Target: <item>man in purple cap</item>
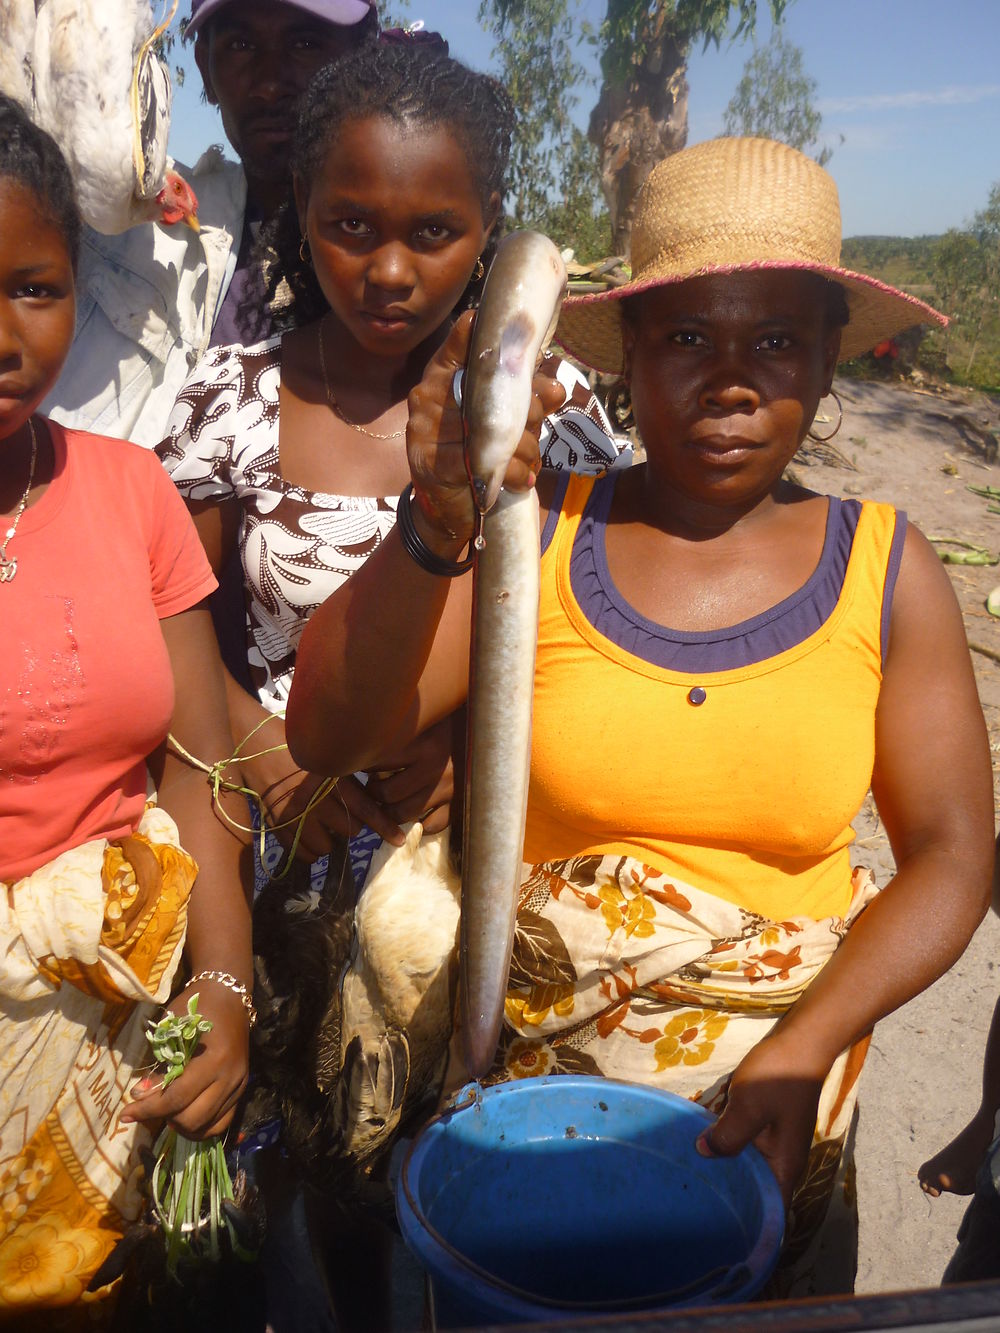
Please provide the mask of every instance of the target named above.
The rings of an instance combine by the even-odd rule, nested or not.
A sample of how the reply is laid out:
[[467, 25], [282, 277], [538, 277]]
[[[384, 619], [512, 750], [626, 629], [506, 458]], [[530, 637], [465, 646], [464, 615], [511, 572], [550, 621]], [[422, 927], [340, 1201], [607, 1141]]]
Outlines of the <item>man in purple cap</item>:
[[210, 344], [258, 341], [270, 332], [265, 314], [250, 322], [240, 316], [241, 300], [252, 277], [252, 243], [261, 223], [271, 218], [290, 188], [289, 155], [298, 98], [317, 70], [379, 31], [374, 0], [193, 0], [186, 36], [195, 38], [194, 54], [209, 101], [219, 107], [226, 136], [239, 161], [226, 161], [217, 147], [209, 149], [191, 171], [178, 167], [198, 195], [201, 231], [138, 226], [118, 236], [85, 233], [77, 285], [77, 334], [64, 370], [43, 409], [65, 425], [129, 439], [152, 448], [162, 439], [177, 393]]
[[185, 37], [195, 39], [195, 57], [209, 101], [219, 107], [227, 138], [244, 166], [251, 202], [265, 214], [272, 214], [284, 199], [288, 188], [288, 154], [298, 96], [317, 69], [377, 32], [377, 15], [370, 0], [193, 0]]
[[298, 98], [316, 71], [377, 31], [377, 14], [370, 0], [194, 0], [185, 36], [195, 38], [194, 54], [209, 102], [219, 107], [226, 136], [241, 162], [247, 183], [247, 204], [243, 239], [236, 275], [213, 327], [211, 345], [259, 340], [270, 331], [267, 327], [241, 328], [235, 314], [244, 293], [249, 254], [256, 225], [271, 218], [287, 197], [290, 185], [289, 160]]

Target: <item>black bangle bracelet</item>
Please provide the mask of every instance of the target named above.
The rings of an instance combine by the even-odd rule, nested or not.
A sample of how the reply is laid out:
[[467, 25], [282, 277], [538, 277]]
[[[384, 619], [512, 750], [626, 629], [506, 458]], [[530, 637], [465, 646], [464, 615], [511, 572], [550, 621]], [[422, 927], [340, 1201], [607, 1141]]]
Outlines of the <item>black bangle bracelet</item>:
[[400, 496], [397, 508], [397, 525], [404, 550], [417, 565], [430, 574], [452, 578], [468, 571], [474, 563], [474, 554], [470, 555], [461, 561], [450, 561], [438, 555], [427, 546], [416, 529], [411, 510], [412, 483], [407, 483]]

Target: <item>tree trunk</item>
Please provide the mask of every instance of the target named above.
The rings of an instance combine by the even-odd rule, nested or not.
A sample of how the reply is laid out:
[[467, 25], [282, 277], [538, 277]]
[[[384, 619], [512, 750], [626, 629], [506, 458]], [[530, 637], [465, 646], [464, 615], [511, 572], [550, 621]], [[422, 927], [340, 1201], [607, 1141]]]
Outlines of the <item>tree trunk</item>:
[[646, 51], [642, 59], [630, 58], [624, 78], [605, 78], [598, 103], [590, 116], [589, 137], [600, 151], [602, 187], [610, 213], [616, 253], [627, 255], [636, 194], [654, 164], [685, 146], [687, 135], [688, 84], [686, 78], [687, 43], [678, 42], [664, 7], [643, 20], [647, 29], [640, 49]]

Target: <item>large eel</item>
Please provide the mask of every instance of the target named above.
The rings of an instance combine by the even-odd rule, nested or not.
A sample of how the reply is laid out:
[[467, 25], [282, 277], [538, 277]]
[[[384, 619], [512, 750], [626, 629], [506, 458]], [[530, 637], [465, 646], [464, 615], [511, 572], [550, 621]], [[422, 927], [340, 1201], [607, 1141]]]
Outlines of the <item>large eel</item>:
[[482, 518], [475, 554], [460, 922], [460, 1021], [462, 1058], [470, 1078], [478, 1079], [489, 1069], [496, 1052], [507, 985], [521, 873], [530, 755], [531, 709], [537, 634], [539, 575], [539, 511], [536, 491], [502, 491], [503, 476], [524, 430], [530, 405], [533, 373], [554, 330], [567, 282], [565, 264], [553, 243], [540, 233], [518, 230], [502, 240], [488, 275], [477, 317], [461, 396], [466, 432], [466, 460], [475, 501]]

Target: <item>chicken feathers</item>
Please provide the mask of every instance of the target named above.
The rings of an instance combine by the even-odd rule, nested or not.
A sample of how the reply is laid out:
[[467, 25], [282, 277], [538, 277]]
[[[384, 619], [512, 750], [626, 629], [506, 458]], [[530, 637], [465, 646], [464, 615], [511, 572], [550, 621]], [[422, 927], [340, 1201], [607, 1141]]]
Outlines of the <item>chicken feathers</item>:
[[[388, 1144], [397, 1128], [439, 1093], [452, 1027], [452, 999], [457, 935], [460, 912], [460, 880], [449, 853], [448, 831], [425, 837], [419, 823], [411, 825], [402, 848], [383, 843], [376, 853], [355, 912], [356, 944], [341, 985], [341, 1044], [344, 1055], [344, 1073], [355, 1094], [348, 1102], [349, 1122], [339, 1127], [347, 1152], [358, 1153], [363, 1142], [368, 1152]], [[385, 1061], [391, 1062], [394, 1098], [387, 1101]], [[399, 1087], [400, 1047], [406, 1042], [406, 1078]], [[349, 1068], [352, 1058], [362, 1064], [366, 1077]]]
[[257, 1082], [242, 1117], [242, 1133], [249, 1136], [276, 1114], [283, 1120], [282, 1141], [309, 1184], [341, 1200], [365, 1202], [379, 1211], [390, 1203], [381, 1170], [397, 1137], [433, 1107], [440, 1091], [452, 1029], [453, 999], [456, 985], [460, 882], [448, 850], [448, 832], [423, 838], [419, 822], [410, 827], [402, 848], [384, 844], [376, 853], [356, 906], [346, 846], [332, 854], [326, 882], [316, 902], [281, 883], [267, 885], [254, 905], [255, 998], [260, 1018], [253, 1034]]
[[33, 44], [35, 28], [35, 0], [0, 0], [0, 89], [18, 102], [30, 112], [33, 104]]
[[0, 89], [20, 102], [34, 121], [54, 137], [69, 164], [83, 219], [96, 230], [111, 235], [148, 220], [173, 221], [196, 215], [196, 200], [185, 183], [178, 192], [176, 174], [167, 170], [167, 150], [172, 90], [168, 71], [152, 48], [177, 11], [177, 0], [158, 26], [148, 0], [0, 0]]

